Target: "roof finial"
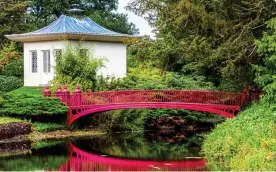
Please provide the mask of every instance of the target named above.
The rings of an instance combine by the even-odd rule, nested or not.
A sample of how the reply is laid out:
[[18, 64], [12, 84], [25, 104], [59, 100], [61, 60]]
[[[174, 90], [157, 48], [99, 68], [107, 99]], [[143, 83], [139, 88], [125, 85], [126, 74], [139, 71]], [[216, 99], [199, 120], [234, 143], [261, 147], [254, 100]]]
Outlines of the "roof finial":
[[85, 11], [79, 8], [79, 4], [72, 4], [71, 6], [72, 8], [66, 11], [69, 13], [72, 13], [74, 15], [78, 15], [84, 12]]

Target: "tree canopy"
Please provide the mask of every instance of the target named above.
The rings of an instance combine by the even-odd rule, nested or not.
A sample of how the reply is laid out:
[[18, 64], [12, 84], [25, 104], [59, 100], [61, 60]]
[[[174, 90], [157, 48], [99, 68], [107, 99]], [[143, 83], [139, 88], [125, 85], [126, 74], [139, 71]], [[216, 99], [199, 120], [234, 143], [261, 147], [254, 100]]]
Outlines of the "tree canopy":
[[[134, 0], [129, 3], [128, 9], [145, 17], [156, 29], [157, 38], [156, 41], [151, 41], [150, 45], [137, 50], [140, 57], [143, 56], [143, 59], [153, 59], [159, 61], [159, 66], [165, 71], [176, 71], [203, 75], [222, 89], [239, 90], [245, 84], [253, 84], [254, 76], [252, 68], [252, 64], [257, 64], [261, 62], [260, 56], [257, 52], [257, 47], [255, 44], [255, 39], [259, 39], [265, 29], [265, 22], [274, 17], [275, 17], [276, 3], [272, 0], [198, 0], [194, 1], [188, 0]], [[152, 53], [145, 53], [142, 51], [147, 51]]]
[[28, 3], [26, 0], [14, 0], [8, 1], [4, 0], [0, 0], [0, 49], [2, 44], [4, 40], [4, 35], [7, 34], [17, 33], [21, 33], [30, 29], [30, 25], [28, 25], [25, 21], [27, 20], [27, 16], [25, 14]]

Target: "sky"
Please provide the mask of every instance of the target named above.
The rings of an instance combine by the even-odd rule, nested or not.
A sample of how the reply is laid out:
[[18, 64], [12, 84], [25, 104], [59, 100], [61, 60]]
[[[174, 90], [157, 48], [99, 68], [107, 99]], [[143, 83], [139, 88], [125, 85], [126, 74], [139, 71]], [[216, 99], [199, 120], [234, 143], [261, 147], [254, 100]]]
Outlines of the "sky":
[[119, 3], [118, 12], [128, 14], [128, 18], [129, 22], [131, 22], [135, 24], [138, 29], [139, 27], [139, 31], [141, 35], [151, 35], [149, 36], [154, 37], [155, 34], [153, 33], [152, 32], [153, 29], [151, 28], [146, 20], [141, 17], [136, 15], [132, 12], [126, 10], [125, 7], [129, 1], [130, 0], [119, 0]]

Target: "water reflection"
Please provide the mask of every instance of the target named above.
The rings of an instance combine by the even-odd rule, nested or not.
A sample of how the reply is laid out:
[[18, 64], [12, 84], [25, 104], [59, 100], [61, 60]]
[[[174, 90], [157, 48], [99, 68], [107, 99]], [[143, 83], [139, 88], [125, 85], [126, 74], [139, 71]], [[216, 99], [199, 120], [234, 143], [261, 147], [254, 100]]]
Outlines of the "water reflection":
[[86, 138], [60, 142], [60, 141], [44, 143], [32, 148], [27, 155], [4, 158], [0, 158], [0, 171], [14, 171], [18, 170], [31, 171], [39, 170], [70, 171], [206, 171], [205, 160], [198, 158], [199, 156], [201, 141], [200, 137], [194, 136], [186, 138], [179, 133], [166, 133], [162, 132], [157, 133], [147, 132], [148, 133], [126, 134], [119, 134], [103, 136], [99, 138]]
[[[164, 134], [164, 132], [145, 132], [147, 133], [121, 134], [115, 134], [109, 135], [99, 138], [83, 139], [73, 140], [72, 143], [77, 147], [82, 150], [87, 152], [107, 155], [117, 157], [132, 159], [155, 160], [182, 160], [188, 157], [200, 157], [201, 138], [195, 135], [184, 139], [179, 139], [177, 136], [178, 133], [168, 133]], [[173, 143], [171, 140], [174, 138]]]
[[70, 145], [70, 159], [62, 170], [93, 171], [154, 171], [158, 170], [165, 171], [206, 171], [205, 160], [199, 158], [200, 146], [202, 141], [200, 137], [194, 136], [187, 138], [180, 133], [176, 133], [173, 131], [164, 131], [160, 132], [151, 132], [131, 134], [120, 134], [110, 135], [96, 139], [80, 139], [73, 141]]
[[58, 171], [154, 171], [158, 170], [163, 171], [205, 171], [207, 170], [205, 166], [205, 160], [199, 159], [193, 159], [187, 160], [189, 159], [178, 161], [165, 161], [149, 160], [127, 159], [115, 157], [102, 156], [97, 154], [89, 153], [81, 150], [74, 146], [75, 145], [70, 144], [70, 160], [63, 166]]

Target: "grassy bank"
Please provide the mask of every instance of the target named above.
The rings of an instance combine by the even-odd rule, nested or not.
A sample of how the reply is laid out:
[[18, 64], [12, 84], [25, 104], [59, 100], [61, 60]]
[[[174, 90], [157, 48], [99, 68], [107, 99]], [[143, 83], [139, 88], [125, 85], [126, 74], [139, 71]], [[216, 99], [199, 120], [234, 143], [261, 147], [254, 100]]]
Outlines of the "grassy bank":
[[259, 104], [253, 105], [243, 112], [238, 115], [235, 119], [226, 121], [225, 123], [219, 125], [205, 140], [203, 146], [203, 151], [212, 169], [217, 170], [266, 170], [271, 171], [276, 170], [276, 105], [264, 104]]
[[0, 125], [3, 124], [16, 123], [21, 122], [25, 122], [25, 121], [20, 119], [7, 117], [0, 117]]
[[50, 140], [63, 139], [70, 138], [87, 137], [92, 137], [106, 134], [106, 132], [98, 130], [82, 131], [73, 131], [62, 130], [58, 131], [50, 132], [46, 133], [38, 132], [33, 132], [29, 135], [27, 136], [30, 141], [34, 142], [46, 140]]

